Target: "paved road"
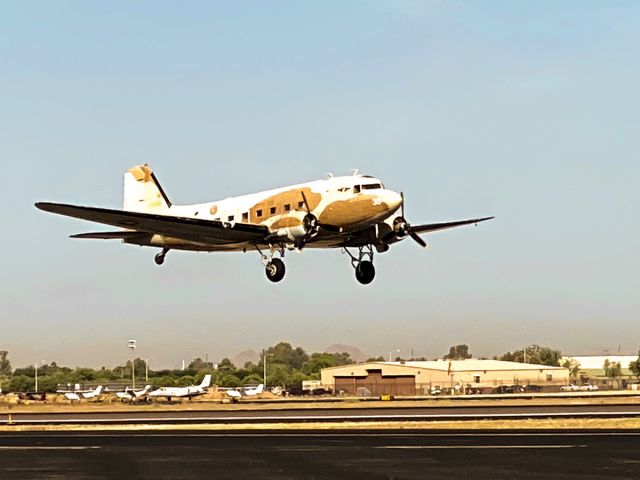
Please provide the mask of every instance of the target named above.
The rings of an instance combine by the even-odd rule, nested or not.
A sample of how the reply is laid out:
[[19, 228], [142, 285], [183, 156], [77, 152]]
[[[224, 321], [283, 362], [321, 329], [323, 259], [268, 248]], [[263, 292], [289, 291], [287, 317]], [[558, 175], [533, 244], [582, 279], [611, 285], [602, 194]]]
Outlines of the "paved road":
[[[363, 408], [260, 410], [155, 411], [131, 410], [123, 412], [106, 412], [20, 413], [11, 415], [11, 421], [16, 424], [25, 423], [114, 423], [270, 423], [300, 421], [364, 421], [368, 420], [389, 421], [414, 421], [517, 418], [576, 417], [619, 417], [640, 416], [640, 404], [628, 405], [568, 405], [552, 406], [548, 405], [528, 406], [476, 406], [385, 408]], [[9, 414], [1, 414], [0, 423], [9, 423]]]
[[308, 432], [231, 433], [168, 431], [157, 433], [114, 432], [110, 433], [0, 433], [0, 476], [3, 480], [46, 479], [86, 480], [115, 478], [160, 480], [165, 479], [295, 479], [441, 479], [445, 478], [484, 479], [636, 479], [640, 477], [640, 431], [574, 432], [567, 431], [507, 432], [475, 431], [471, 432], [397, 431], [345, 431], [328, 433]]

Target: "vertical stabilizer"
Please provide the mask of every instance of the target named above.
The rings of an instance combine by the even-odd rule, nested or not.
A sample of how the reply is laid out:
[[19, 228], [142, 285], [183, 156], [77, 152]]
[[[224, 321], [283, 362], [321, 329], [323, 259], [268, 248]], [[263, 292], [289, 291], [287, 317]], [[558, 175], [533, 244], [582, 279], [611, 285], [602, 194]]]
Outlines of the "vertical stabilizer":
[[151, 168], [146, 164], [130, 168], [124, 175], [124, 202], [123, 206], [124, 210], [129, 211], [148, 213], [157, 213], [170, 208], [171, 203], [156, 178]]

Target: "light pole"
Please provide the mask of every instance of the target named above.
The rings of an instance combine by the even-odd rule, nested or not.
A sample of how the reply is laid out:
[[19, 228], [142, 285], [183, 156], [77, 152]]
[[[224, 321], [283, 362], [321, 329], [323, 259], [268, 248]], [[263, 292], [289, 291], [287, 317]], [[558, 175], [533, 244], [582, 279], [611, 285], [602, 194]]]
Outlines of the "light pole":
[[267, 363], [267, 358], [271, 356], [274, 356], [274, 354], [267, 354], [266, 351], [263, 357], [263, 374], [264, 388], [267, 388], [267, 366], [266, 361]]
[[44, 363], [45, 361], [43, 360], [41, 361], [36, 361], [35, 364], [35, 389], [34, 387], [35, 392], [38, 392], [38, 367], [40, 362]]
[[136, 340], [131, 338], [128, 342], [128, 347], [131, 351], [132, 353], [132, 389], [136, 390], [135, 389], [135, 360], [134, 353], [136, 346]]
[[392, 355], [394, 352], [399, 353], [400, 353], [400, 349], [395, 349], [397, 350], [393, 350], [389, 352], [389, 362], [393, 361], [392, 360]]

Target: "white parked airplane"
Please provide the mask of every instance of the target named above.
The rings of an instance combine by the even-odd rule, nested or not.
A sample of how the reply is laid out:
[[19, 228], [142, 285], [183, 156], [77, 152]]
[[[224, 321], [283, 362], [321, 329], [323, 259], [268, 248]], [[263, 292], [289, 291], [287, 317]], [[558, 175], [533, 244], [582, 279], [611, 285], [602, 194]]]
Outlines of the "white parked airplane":
[[120, 399], [124, 401], [130, 401], [135, 400], [146, 397], [151, 390], [151, 385], [147, 385], [141, 390], [135, 390], [131, 389], [120, 392], [116, 392], [116, 396]]
[[190, 398], [201, 395], [206, 394], [211, 383], [212, 375], [207, 374], [199, 385], [183, 387], [162, 387], [149, 393], [149, 397], [162, 397], [167, 398], [169, 402], [173, 397], [184, 398]]
[[[388, 251], [391, 245], [409, 237], [423, 247], [428, 246], [419, 234], [482, 222], [492, 217], [411, 226], [404, 216], [404, 198], [402, 194], [385, 188], [379, 179], [365, 175], [339, 176], [206, 203], [180, 206], [172, 204], [148, 165], [130, 168], [124, 175], [124, 207], [120, 210], [52, 203], [35, 203], [36, 207], [45, 211], [123, 228], [113, 232], [97, 232], [72, 235], [72, 238], [97, 239], [120, 239], [124, 243], [162, 248], [155, 258], [157, 265], [162, 265], [168, 250], [214, 251], [240, 251], [255, 250], [260, 254], [268, 279], [275, 283], [283, 279], [285, 272], [284, 251], [308, 248], [341, 248], [349, 255], [358, 281], [366, 285], [374, 279], [375, 269], [373, 264], [374, 250], [380, 253]], [[354, 255], [348, 248], [358, 249]]]
[[243, 387], [231, 388], [223, 389], [225, 388], [219, 388], [219, 390], [223, 390], [228, 396], [237, 401], [244, 396], [256, 396], [260, 394], [264, 391], [264, 384], [258, 384], [260, 385], [247, 386]]
[[64, 397], [71, 401], [79, 401], [82, 399], [87, 399], [96, 398], [101, 395], [103, 390], [103, 386], [101, 385], [94, 390], [87, 392], [70, 392], [64, 393]]

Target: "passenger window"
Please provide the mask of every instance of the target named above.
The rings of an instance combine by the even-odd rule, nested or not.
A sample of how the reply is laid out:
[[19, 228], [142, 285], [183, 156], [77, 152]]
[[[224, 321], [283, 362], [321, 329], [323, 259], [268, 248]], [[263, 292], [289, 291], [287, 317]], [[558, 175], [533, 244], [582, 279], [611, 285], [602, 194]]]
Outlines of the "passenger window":
[[248, 212], [244, 212], [242, 215], [242, 220], [244, 221], [248, 221]]
[[284, 211], [286, 212], [290, 211], [290, 204], [285, 204], [284, 207]]
[[298, 204], [298, 208], [302, 208], [304, 207], [304, 203], [303, 201], [299, 201]]
[[228, 215], [228, 221], [233, 221], [234, 219], [234, 215], [230, 215], [229, 217]]
[[260, 209], [258, 210], [256, 210], [256, 216], [258, 217], [262, 217], [262, 210]]
[[361, 186], [359, 185], [357, 185], [353, 187], [353, 192], [356, 193], [360, 193], [361, 189]]
[[272, 214], [272, 215], [276, 213], [276, 207], [271, 207], [270, 210], [270, 214]]

